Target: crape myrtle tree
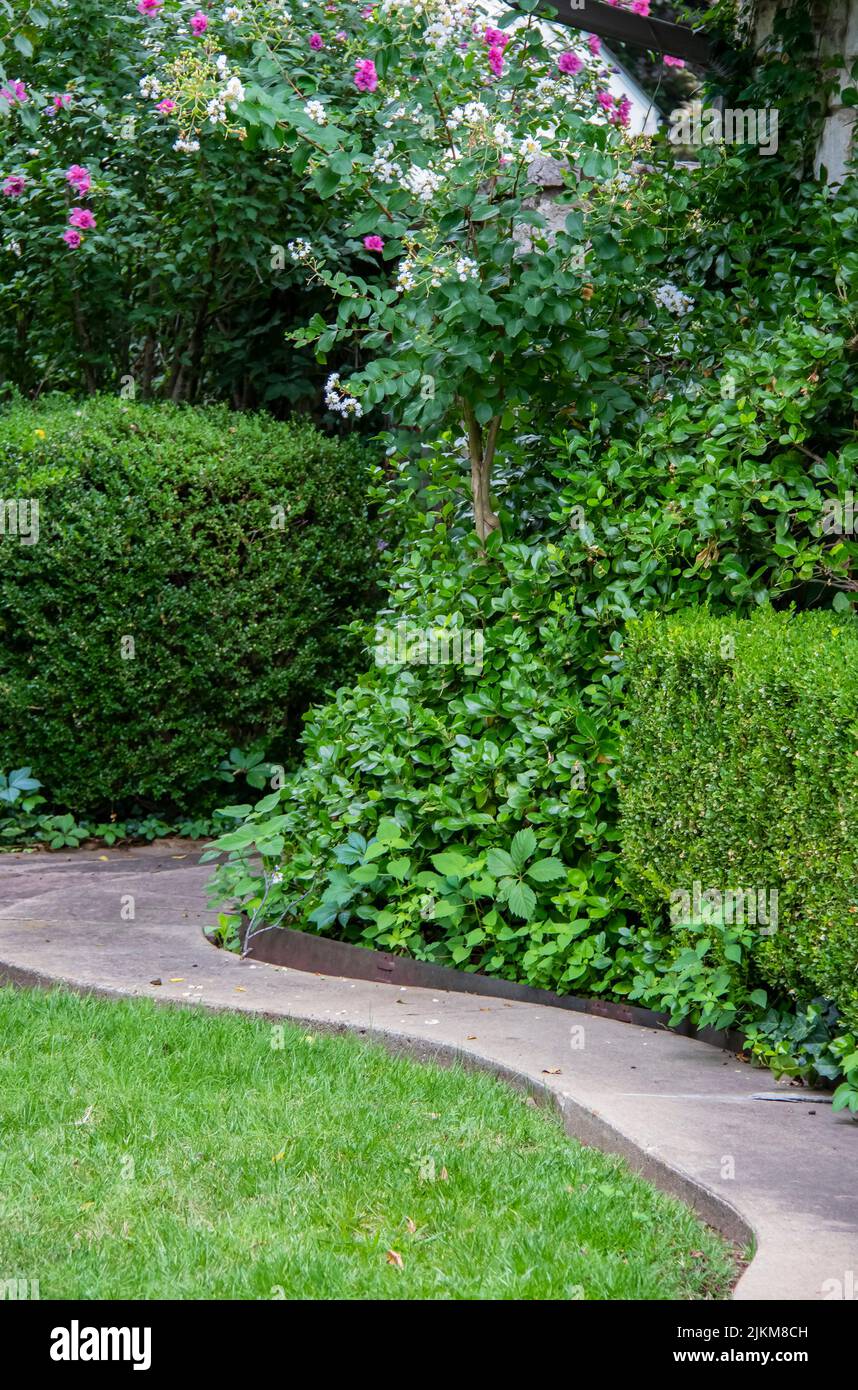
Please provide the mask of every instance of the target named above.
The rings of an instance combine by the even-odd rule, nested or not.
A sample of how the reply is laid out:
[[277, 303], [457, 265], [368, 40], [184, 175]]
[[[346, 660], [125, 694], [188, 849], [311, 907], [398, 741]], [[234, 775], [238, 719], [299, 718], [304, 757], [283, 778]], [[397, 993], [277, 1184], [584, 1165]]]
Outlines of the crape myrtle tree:
[[[314, 343], [319, 359], [358, 364], [330, 374], [324, 396], [329, 409], [349, 420], [381, 407], [401, 444], [418, 442], [460, 422], [467, 442], [474, 521], [481, 543], [499, 526], [490, 493], [492, 465], [499, 443], [531, 407], [553, 399], [557, 379], [575, 379], [610, 398], [608, 348], [622, 316], [624, 290], [600, 294], [613, 268], [632, 281], [636, 263], [623, 243], [623, 187], [630, 155], [627, 100], [611, 95], [599, 39], [580, 40], [581, 54], [566, 47], [530, 13], [505, 16], [497, 28], [468, 0], [381, 0], [381, 4], [309, 3], [290, 12], [274, 0], [251, 0], [209, 13], [166, 0], [139, 0], [139, 23], [150, 26], [151, 67], [138, 80], [176, 127], [176, 147], [195, 160], [211, 141], [235, 141], [237, 162], [248, 147], [276, 151], [291, 184], [296, 177], [332, 211], [315, 236], [292, 237], [285, 253], [305, 269], [308, 285], [324, 285], [338, 306], [331, 322], [316, 313], [295, 340]], [[547, 159], [562, 171], [568, 186], [550, 223], [536, 205], [541, 187], [534, 177]]]

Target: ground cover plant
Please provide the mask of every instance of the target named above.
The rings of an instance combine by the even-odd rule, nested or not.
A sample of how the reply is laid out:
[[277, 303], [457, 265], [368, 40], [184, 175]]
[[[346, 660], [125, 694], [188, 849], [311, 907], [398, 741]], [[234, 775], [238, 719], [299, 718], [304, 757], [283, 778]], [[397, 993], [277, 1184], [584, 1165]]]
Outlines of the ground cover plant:
[[113, 1002], [7, 988], [0, 990], [0, 1262], [4, 1270], [34, 1271], [42, 1298], [694, 1299], [727, 1297], [735, 1271], [733, 1252], [677, 1201], [658, 1194], [619, 1160], [567, 1141], [559, 1122], [488, 1076], [414, 1063], [360, 1042], [248, 1018], [159, 1009], [145, 1001]]

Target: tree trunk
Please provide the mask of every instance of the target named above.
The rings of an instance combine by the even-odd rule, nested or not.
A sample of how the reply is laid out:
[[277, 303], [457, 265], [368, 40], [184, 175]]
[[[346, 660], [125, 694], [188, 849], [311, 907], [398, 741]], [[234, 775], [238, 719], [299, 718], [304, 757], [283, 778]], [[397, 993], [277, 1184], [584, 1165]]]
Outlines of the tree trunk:
[[480, 541], [484, 543], [489, 534], [500, 526], [499, 519], [493, 510], [491, 502], [491, 472], [500, 422], [500, 415], [493, 417], [484, 431], [477, 420], [470, 402], [463, 399], [462, 404], [465, 423], [467, 428], [471, 475], [471, 491], [475, 528]]

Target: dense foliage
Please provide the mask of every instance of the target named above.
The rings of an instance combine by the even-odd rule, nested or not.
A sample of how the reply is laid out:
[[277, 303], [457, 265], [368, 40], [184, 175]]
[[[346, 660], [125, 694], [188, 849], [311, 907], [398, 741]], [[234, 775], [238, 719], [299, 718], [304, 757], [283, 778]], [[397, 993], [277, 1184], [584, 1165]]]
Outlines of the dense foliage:
[[124, 0], [111, 7], [98, 0], [42, 0], [20, 22], [3, 58], [7, 79], [0, 97], [0, 379], [31, 395], [45, 390], [112, 391], [183, 402], [220, 399], [241, 408], [257, 405], [280, 411], [297, 402], [317, 407], [322, 376], [306, 352], [281, 350], [285, 329], [302, 323], [312, 302], [285, 251], [286, 242], [315, 225], [320, 203], [271, 162], [268, 151], [232, 148], [213, 140], [194, 158], [175, 146], [176, 133], [153, 85], [140, 90], [139, 79], [152, 59], [152, 35], [145, 16]]
[[665, 622], [651, 619], [632, 626], [627, 643], [628, 682], [621, 794], [623, 860], [637, 901], [648, 915], [669, 904], [673, 891], [690, 889], [694, 880], [723, 894], [745, 885], [778, 898], [772, 921], [753, 943], [752, 964], [757, 980], [801, 1000], [820, 994], [836, 1002], [848, 1026], [858, 1027], [858, 879], [853, 835], [858, 795], [858, 630], [851, 616], [840, 620], [828, 613], [780, 614], [763, 609], [750, 622], [712, 618], [702, 609]]
[[275, 423], [268, 416], [128, 403], [106, 397], [78, 406], [60, 399], [9, 408], [0, 417], [0, 497], [38, 502], [38, 536], [35, 544], [6, 526], [0, 540], [3, 562], [0, 571], [0, 769], [30, 765], [57, 805], [79, 813], [129, 809], [135, 801], [147, 809], [205, 810], [223, 793], [221, 764], [234, 746], [246, 750], [258, 744], [279, 763], [288, 760], [300, 712], [322, 693], [334, 674], [348, 672], [355, 650], [340, 633], [340, 624], [372, 609], [376, 539], [367, 501], [368, 462], [359, 444], [327, 439], [308, 425]]

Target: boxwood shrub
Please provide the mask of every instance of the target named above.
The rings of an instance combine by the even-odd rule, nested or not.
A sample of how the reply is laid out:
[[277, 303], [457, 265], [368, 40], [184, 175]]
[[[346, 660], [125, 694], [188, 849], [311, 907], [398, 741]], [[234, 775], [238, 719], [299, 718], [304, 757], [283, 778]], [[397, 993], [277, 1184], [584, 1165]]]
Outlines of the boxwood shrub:
[[[28, 764], [48, 789], [54, 802], [82, 813], [137, 804], [189, 810], [231, 797], [212, 776], [229, 749], [264, 745], [272, 759], [287, 762], [305, 706], [349, 674], [356, 650], [341, 626], [373, 609], [376, 538], [368, 501], [371, 461], [360, 442], [329, 439], [307, 423], [282, 424], [269, 417], [96, 398], [80, 405], [55, 398], [37, 406], [15, 402], [0, 415], [0, 769]], [[29, 501], [38, 501], [38, 541], [28, 538]]]
[[622, 844], [629, 887], [646, 912], [683, 907], [679, 892], [702, 894], [752, 888], [765, 893], [765, 915], [771, 917], [771, 890], [777, 890], [777, 922], [755, 932], [751, 966], [756, 980], [803, 1001], [820, 995], [834, 1001], [850, 1028], [858, 1022], [858, 623], [835, 612], [779, 613], [765, 607], [750, 619], [714, 619], [701, 609], [663, 620], [651, 615], [631, 625], [627, 644], [629, 687], [621, 780]]

